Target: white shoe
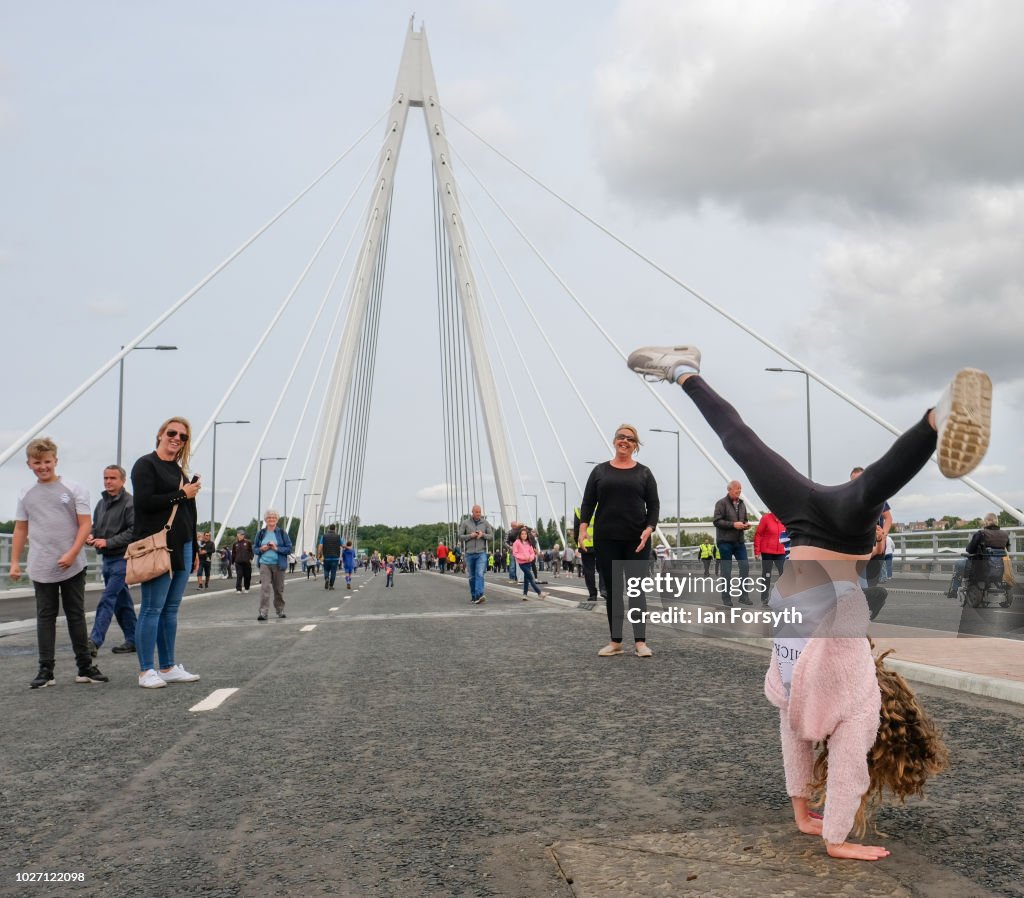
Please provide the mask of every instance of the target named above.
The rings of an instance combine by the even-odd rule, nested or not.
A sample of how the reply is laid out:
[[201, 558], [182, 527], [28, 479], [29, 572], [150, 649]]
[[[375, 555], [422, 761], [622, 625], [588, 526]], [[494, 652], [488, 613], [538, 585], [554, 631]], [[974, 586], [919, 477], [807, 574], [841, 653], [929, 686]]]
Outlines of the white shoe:
[[157, 675], [166, 683], [183, 682], [194, 682], [200, 680], [200, 676], [189, 672], [180, 664], [176, 664], [168, 672], [158, 671]]
[[636, 373], [643, 375], [645, 379], [652, 382], [665, 381], [673, 382], [675, 378], [674, 373], [681, 366], [686, 366], [694, 375], [700, 372], [701, 351], [693, 346], [679, 345], [681, 346], [651, 346], [641, 347], [633, 351], [627, 359], [627, 366]]
[[139, 686], [143, 688], [164, 688], [167, 684], [157, 673], [154, 669], [149, 669], [140, 675], [139, 680]]
[[967, 475], [982, 461], [989, 443], [992, 395], [992, 385], [989, 376], [978, 369], [966, 368], [956, 374], [940, 398], [934, 409], [938, 433], [937, 452], [940, 470], [948, 478], [959, 478]]

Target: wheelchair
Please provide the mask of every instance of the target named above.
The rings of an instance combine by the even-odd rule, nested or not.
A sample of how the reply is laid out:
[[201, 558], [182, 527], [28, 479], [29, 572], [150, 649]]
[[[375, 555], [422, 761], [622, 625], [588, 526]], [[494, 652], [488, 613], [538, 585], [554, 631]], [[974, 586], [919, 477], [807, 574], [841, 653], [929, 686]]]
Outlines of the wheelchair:
[[997, 604], [1003, 608], [1009, 608], [1013, 600], [1013, 586], [1004, 581], [1004, 566], [1003, 556], [969, 556], [957, 598], [961, 606], [975, 608]]

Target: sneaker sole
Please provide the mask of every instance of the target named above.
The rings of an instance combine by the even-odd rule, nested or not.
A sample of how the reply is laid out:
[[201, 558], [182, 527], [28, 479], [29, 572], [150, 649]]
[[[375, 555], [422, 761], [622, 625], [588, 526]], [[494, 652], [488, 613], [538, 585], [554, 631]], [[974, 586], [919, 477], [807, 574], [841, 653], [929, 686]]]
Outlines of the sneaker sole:
[[[650, 367], [640, 363], [648, 354], [636, 350], [627, 358], [627, 367], [634, 372], [641, 375], [649, 382], [671, 382], [671, 371], [667, 371], [667, 366]], [[680, 352], [687, 352], [693, 350], [689, 345], [668, 347], [669, 351]]]
[[167, 685], [166, 681], [159, 684], [145, 684], [139, 683], [140, 688], [151, 689], [165, 688]]
[[96, 679], [86, 676], [76, 676], [75, 683], [80, 684], [97, 684], [109, 682], [109, 679]]
[[40, 684], [30, 684], [30, 689], [35, 689], [51, 687], [56, 685], [55, 679], [52, 679], [47, 682]]
[[938, 440], [937, 454], [940, 471], [948, 478], [961, 478], [974, 470], [984, 457], [989, 444], [991, 424], [992, 385], [988, 375], [977, 369], [964, 369], [957, 373], [951, 385], [949, 414]]

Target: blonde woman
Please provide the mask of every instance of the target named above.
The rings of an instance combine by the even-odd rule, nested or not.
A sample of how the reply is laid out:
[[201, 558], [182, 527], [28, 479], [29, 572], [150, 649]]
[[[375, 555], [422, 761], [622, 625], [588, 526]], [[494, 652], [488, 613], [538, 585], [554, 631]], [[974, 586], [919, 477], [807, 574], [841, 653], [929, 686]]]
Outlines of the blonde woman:
[[[140, 665], [139, 685], [144, 688], [161, 688], [168, 684], [199, 681], [199, 676], [188, 672], [175, 658], [177, 620], [179, 607], [191, 573], [198, 568], [198, 548], [196, 538], [197, 512], [195, 498], [200, 488], [198, 476], [190, 480], [188, 468], [191, 428], [187, 419], [176, 417], [164, 422], [158, 430], [155, 451], [139, 458], [131, 470], [135, 523], [135, 538], [140, 539], [163, 530], [173, 510], [174, 519], [167, 535], [167, 544], [171, 552], [171, 572], [141, 584], [141, 609], [136, 630], [136, 648]], [[158, 668], [154, 666], [154, 650], [160, 655]]]
[[[580, 510], [580, 547], [584, 546], [590, 521], [594, 515], [594, 551], [601, 582], [606, 590], [606, 603], [611, 641], [597, 653], [603, 657], [622, 654], [624, 606], [622, 570], [615, 578], [613, 564], [617, 561], [645, 561], [650, 558], [651, 535], [657, 525], [660, 507], [656, 481], [651, 470], [634, 459], [641, 445], [637, 429], [629, 424], [621, 424], [615, 431], [613, 439], [614, 455], [610, 461], [599, 464], [592, 470], [585, 488]], [[641, 613], [632, 625], [636, 656], [649, 658], [653, 654], [645, 639], [646, 598], [641, 594], [635, 602]]]

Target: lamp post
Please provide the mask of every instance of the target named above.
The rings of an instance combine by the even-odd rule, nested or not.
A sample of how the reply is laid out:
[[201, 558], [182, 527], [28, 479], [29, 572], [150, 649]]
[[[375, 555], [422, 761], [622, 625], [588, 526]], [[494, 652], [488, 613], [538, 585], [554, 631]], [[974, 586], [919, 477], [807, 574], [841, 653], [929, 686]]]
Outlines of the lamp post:
[[237, 420], [233, 421], [215, 421], [213, 427], [212, 462], [211, 487], [211, 516], [210, 525], [212, 534], [216, 537], [215, 513], [216, 479], [216, 457], [217, 427], [222, 425], [239, 424], [247, 424], [252, 422], [246, 420]]
[[681, 522], [681, 502], [680, 498], [681, 472], [680, 439], [680, 434], [678, 430], [651, 428], [652, 432], [667, 433], [675, 435], [677, 447], [676, 483], [677, 507], [676, 548], [680, 545]]
[[522, 496], [534, 499], [535, 509], [535, 513], [534, 517], [539, 523], [539, 519], [538, 496], [535, 494], [527, 494], [523, 493]]
[[301, 534], [303, 549], [304, 551], [306, 546], [305, 538], [306, 516], [305, 512], [306, 506], [306, 499], [311, 496], [319, 496], [322, 494], [318, 492], [312, 493], [303, 493], [303, 516], [301, 522]]
[[262, 512], [262, 465], [264, 461], [271, 460], [287, 460], [287, 457], [260, 457], [259, 462], [258, 487], [258, 507], [257, 522]]
[[810, 378], [808, 373], [802, 369], [796, 369], [776, 367], [770, 367], [763, 370], [775, 373], [785, 372], [805, 375], [806, 395], [807, 442], [807, 473], [808, 479], [813, 479], [812, 470], [811, 424], [810, 397]]
[[288, 513], [288, 504], [287, 497], [288, 483], [293, 482], [304, 482], [307, 478], [293, 478], [284, 480], [284, 514], [287, 519]]
[[[124, 356], [119, 362], [118, 419], [116, 461], [117, 465], [121, 467], [122, 459], [123, 427], [124, 370]], [[132, 350], [140, 350], [173, 351], [178, 349], [178, 346], [164, 345], [156, 345], [154, 346], [134, 346]], [[121, 349], [125, 349], [122, 344]]]
[[[568, 528], [567, 515], [567, 495], [566, 482], [560, 481], [548, 480], [547, 483], [556, 484], [561, 485], [563, 493], [563, 517], [562, 521], [563, 525], [562, 529], [563, 541], [567, 542], [567, 532]], [[567, 549], [567, 545], [562, 547]]]

